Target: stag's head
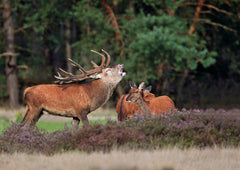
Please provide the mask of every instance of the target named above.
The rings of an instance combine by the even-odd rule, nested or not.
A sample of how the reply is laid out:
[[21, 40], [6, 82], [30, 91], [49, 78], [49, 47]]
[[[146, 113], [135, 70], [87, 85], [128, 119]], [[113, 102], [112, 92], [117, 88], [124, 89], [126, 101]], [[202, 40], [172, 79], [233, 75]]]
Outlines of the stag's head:
[[145, 94], [145, 93], [150, 92], [152, 87], [150, 86], [149, 86], [146, 88], [144, 88], [144, 84], [146, 83], [142, 82], [139, 86], [138, 88], [135, 84], [134, 84], [130, 82], [130, 86], [131, 88], [128, 95], [126, 99], [126, 101], [130, 102], [134, 102], [135, 103], [136, 101], [142, 99], [140, 100], [144, 100], [143, 98]]
[[126, 74], [127, 73], [123, 72], [123, 66], [125, 65], [121, 64], [118, 64], [111, 68], [108, 68], [102, 69], [102, 72], [97, 74], [96, 76], [92, 76], [96, 78], [102, 79], [102, 81], [110, 83], [110, 84], [114, 84], [115, 87], [122, 79]]
[[102, 57], [102, 61], [100, 65], [97, 65], [95, 62], [91, 61], [91, 62], [93, 65], [94, 69], [90, 70], [87, 71], [83, 69], [84, 68], [72, 60], [70, 58], [69, 60], [72, 64], [72, 65], [76, 67], [80, 70], [82, 74], [78, 75], [74, 75], [61, 69], [60, 70], [62, 73], [66, 75], [66, 77], [64, 77], [59, 73], [57, 74], [59, 75], [54, 77], [58, 80], [56, 82], [60, 84], [65, 84], [75, 82], [79, 82], [88, 79], [101, 79], [105, 82], [109, 84], [113, 84], [115, 87], [127, 73], [123, 72], [123, 64], [119, 64], [111, 68], [112, 67], [108, 67], [110, 63], [110, 55], [104, 50], [102, 50], [107, 57], [107, 60], [105, 64], [105, 56], [97, 51], [91, 50], [93, 52], [101, 56]]

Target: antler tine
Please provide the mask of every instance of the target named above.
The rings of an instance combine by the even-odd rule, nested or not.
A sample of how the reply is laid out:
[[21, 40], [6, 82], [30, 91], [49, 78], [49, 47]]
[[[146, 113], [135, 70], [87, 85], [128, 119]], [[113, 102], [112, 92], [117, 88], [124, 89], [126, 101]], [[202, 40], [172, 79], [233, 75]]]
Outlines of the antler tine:
[[96, 51], [92, 50], [91, 51], [101, 56], [102, 57], [102, 61], [99, 67], [103, 67], [101, 68], [105, 67], [105, 56], [102, 54]]
[[93, 66], [95, 68], [100, 67], [93, 61], [91, 61], [91, 63]]
[[109, 54], [104, 50], [102, 48], [102, 50], [107, 56], [107, 61], [105, 67], [109, 67], [108, 66], [110, 63], [110, 58], [111, 58]]
[[[60, 71], [69, 76], [73, 76], [73, 74], [66, 71], [60, 68], [59, 69]], [[62, 75], [59, 73], [58, 71], [58, 75]]]
[[86, 72], [83, 67], [71, 59], [69, 57], [68, 60], [69, 61], [73, 64], [71, 65], [78, 67], [81, 72], [85, 74], [86, 74]]
[[[102, 57], [102, 61], [100, 65], [98, 65], [93, 61], [90, 62], [93, 64], [94, 69], [88, 70], [87, 71], [80, 65], [71, 59], [69, 57], [68, 60], [74, 67], [78, 67], [82, 74], [78, 75], [75, 75], [64, 70], [60, 68], [59, 67], [60, 72], [57, 73], [57, 75], [53, 76], [58, 80], [54, 82], [60, 84], [66, 84], [74, 82], [79, 82], [88, 79], [98, 79], [97, 73], [101, 73], [103, 71], [101, 70], [105, 68], [109, 65], [110, 61], [110, 56], [106, 51], [102, 50], [105, 53], [103, 54], [102, 54], [96, 51], [92, 50], [91, 51], [101, 56]], [[105, 55], [107, 55], [107, 61], [105, 64], [106, 58], [105, 60]]]
[[55, 78], [59, 80], [60, 80], [64, 79], [60, 73], [58, 72], [56, 73], [59, 75], [54, 75]]
[[61, 73], [57, 72], [58, 75], [54, 75], [54, 78], [58, 79], [57, 80], [53, 82], [58, 83], [59, 83], [62, 78], [63, 80], [63, 77], [59, 74]]

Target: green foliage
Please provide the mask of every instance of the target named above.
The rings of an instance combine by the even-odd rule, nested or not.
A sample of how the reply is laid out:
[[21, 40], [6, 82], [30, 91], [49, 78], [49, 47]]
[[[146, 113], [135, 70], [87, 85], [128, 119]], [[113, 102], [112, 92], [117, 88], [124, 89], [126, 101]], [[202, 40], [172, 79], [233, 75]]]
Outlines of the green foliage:
[[128, 34], [134, 30], [136, 35], [132, 35], [136, 38], [130, 42], [129, 62], [127, 64], [127, 66], [130, 71], [130, 77], [134, 78], [135, 81], [139, 80], [150, 80], [159, 79], [160, 76], [164, 76], [157, 72], [159, 64], [163, 63], [167, 65], [167, 69], [172, 68], [175, 72], [186, 70], [184, 69], [195, 70], [200, 62], [204, 67], [208, 67], [214, 63], [215, 61], [216, 52], [208, 52], [205, 41], [199, 39], [197, 35], [188, 35], [188, 29], [185, 24], [186, 24], [181, 18], [167, 15], [157, 16], [140, 16], [135, 20], [125, 26], [125, 30], [129, 30], [125, 33]]
[[[81, 31], [80, 39], [73, 43], [72, 46], [74, 50], [74, 56], [76, 61], [79, 61], [79, 63], [82, 63], [82, 57], [85, 57], [91, 55], [89, 54], [91, 49], [96, 50], [104, 49], [110, 53], [108, 54], [111, 54], [111, 50], [116, 50], [117, 46], [117, 45], [114, 39], [115, 34], [115, 30], [111, 24], [112, 23], [106, 22], [104, 11], [100, 6], [102, 5], [98, 2], [90, 1], [88, 0], [84, 0], [86, 1], [81, 1], [77, 3], [77, 5], [72, 8], [72, 15], [76, 20], [79, 27]], [[100, 61], [99, 57], [93, 60], [96, 61]], [[85, 62], [84, 64], [90, 64]], [[78, 57], [81, 56], [81, 58]]]
[[[69, 122], [53, 122], [41, 121], [41, 120], [37, 122], [36, 125], [39, 129], [42, 129], [48, 132], [51, 132], [59, 130], [63, 130], [66, 126], [70, 127], [72, 126], [71, 122], [67, 121]], [[17, 113], [16, 116], [15, 122], [18, 123], [22, 122], [24, 115], [24, 113]], [[91, 125], [92, 124], [97, 123], [101, 124], [105, 124], [106, 122], [106, 120], [102, 120], [100, 119], [98, 120], [91, 120], [89, 121]], [[10, 122], [9, 120], [7, 123], [6, 121], [3, 127], [4, 128], [8, 126], [9, 126]], [[80, 126], [81, 128], [82, 124], [80, 121]]]
[[[64, 130], [65, 127], [72, 127], [72, 125], [71, 121], [63, 122], [55, 122], [41, 121], [41, 120], [37, 122], [36, 125], [38, 128], [48, 132], [52, 132], [60, 130]], [[11, 121], [6, 117], [0, 117], [0, 132], [9, 127], [10, 125], [11, 127]], [[101, 119], [97, 119], [99, 120], [90, 120], [89, 123], [92, 124], [97, 124], [95, 123], [102, 124], [106, 124], [107, 122], [108, 121]], [[24, 113], [17, 113], [16, 116], [15, 123], [20, 123], [22, 120], [24, 116]], [[82, 123], [80, 121], [80, 126], [78, 127], [82, 127]]]
[[0, 132], [1, 132], [6, 128], [10, 127], [11, 126], [11, 122], [10, 121], [7, 117], [3, 116], [0, 116]]
[[[160, 88], [172, 87], [171, 92], [175, 98], [182, 93], [180, 84], [187, 85], [182, 78], [189, 79], [188, 83], [199, 84], [202, 86], [212, 86], [212, 82], [221, 83], [220, 80], [229, 80], [233, 81], [238, 85], [240, 81], [239, 76], [240, 68], [239, 45], [239, 32], [240, 28], [239, 13], [239, 0], [220, 1], [214, 0], [205, 2], [199, 17], [196, 21], [196, 26], [194, 34], [189, 34], [190, 27], [193, 23], [198, 2], [197, 0], [167, 0], [157, 1], [151, 0], [113, 1], [105, 0], [111, 8], [118, 23], [120, 34], [119, 41], [116, 40], [116, 25], [113, 26], [112, 19], [102, 1], [92, 0], [83, 0], [79, 1], [73, 0], [68, 1], [60, 0], [53, 0], [49, 1], [43, 0], [34, 1], [24, 0], [15, 0], [11, 2], [15, 26], [15, 42], [19, 65], [28, 65], [28, 70], [18, 70], [19, 80], [19, 85], [21, 92], [27, 86], [43, 83], [51, 83], [57, 67], [66, 68], [66, 21], [70, 21], [70, 28], [71, 34], [69, 42], [71, 45], [73, 59], [83, 65], [91, 66], [89, 60], [100, 61], [100, 57], [96, 55], [91, 56], [90, 49], [96, 50], [105, 49], [112, 57], [111, 63], [124, 63], [127, 74], [126, 79], [136, 82], [146, 81], [152, 84], [154, 93], [158, 95], [164, 90]], [[9, 96], [6, 93], [6, 76], [2, 76], [5, 72], [5, 59], [0, 57], [0, 98], [2, 100]], [[4, 32], [0, 32], [0, 51], [4, 52]], [[201, 79], [207, 79], [210, 81], [202, 83]], [[0, 22], [3, 22], [0, 16]], [[186, 76], [182, 73], [188, 73]]]
[[[44, 130], [48, 132], [52, 132], [60, 130], [64, 130], [65, 127], [72, 127], [72, 125], [71, 121], [65, 122], [54, 122], [42, 121], [38, 121], [36, 125], [38, 128]], [[98, 123], [101, 124], [106, 124], [106, 120], [102, 120], [100, 119], [98, 120], [90, 120], [89, 123], [92, 124]], [[80, 121], [80, 126], [78, 127], [82, 127], [82, 123]]]
[[16, 122], [20, 123], [23, 119], [24, 115], [24, 113], [17, 113], [16, 116], [15, 122]]
[[71, 124], [71, 122], [67, 121], [69, 122], [50, 122], [42, 121], [38, 121], [36, 125], [39, 129], [49, 132], [52, 132], [60, 130], [64, 130], [65, 127], [69, 127], [73, 126]]

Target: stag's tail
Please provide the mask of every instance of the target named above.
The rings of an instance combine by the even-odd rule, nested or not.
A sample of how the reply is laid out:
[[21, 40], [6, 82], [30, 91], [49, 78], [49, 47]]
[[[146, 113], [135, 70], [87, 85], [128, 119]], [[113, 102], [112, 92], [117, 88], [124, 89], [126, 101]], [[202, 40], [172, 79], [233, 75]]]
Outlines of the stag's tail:
[[121, 96], [120, 101], [120, 105], [117, 110], [118, 114], [118, 119], [119, 121], [123, 121], [124, 114], [123, 113], [123, 108], [124, 100], [126, 95], [122, 95], [124, 96]]
[[26, 123], [26, 118], [29, 112], [29, 108], [30, 107], [26, 106], [26, 109], [24, 117], [21, 123], [24, 124]]
[[[28, 103], [26, 106], [25, 113], [24, 117], [21, 123], [24, 124], [28, 121], [27, 118], [29, 115], [30, 107], [29, 109]], [[26, 88], [24, 92], [24, 95], [23, 96], [26, 103], [29, 95], [29, 89], [31, 88]]]

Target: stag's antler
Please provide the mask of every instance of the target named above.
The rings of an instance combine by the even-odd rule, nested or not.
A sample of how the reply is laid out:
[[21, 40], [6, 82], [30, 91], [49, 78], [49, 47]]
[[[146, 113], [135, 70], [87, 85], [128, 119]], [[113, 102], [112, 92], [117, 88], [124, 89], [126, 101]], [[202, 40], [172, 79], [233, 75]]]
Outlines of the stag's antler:
[[[55, 83], [62, 84], [66, 84], [74, 82], [79, 82], [87, 79], [96, 78], [97, 73], [101, 73], [104, 68], [108, 67], [108, 66], [110, 63], [110, 56], [106, 51], [102, 49], [102, 50], [107, 56], [107, 61], [105, 65], [105, 56], [102, 54], [96, 51], [92, 50], [91, 51], [101, 56], [102, 57], [102, 61], [100, 65], [98, 66], [95, 62], [91, 61], [91, 62], [93, 65], [94, 69], [86, 71], [83, 67], [71, 59], [69, 57], [68, 60], [73, 66], [78, 68], [81, 72], [83, 74], [77, 75], [73, 75], [73, 74], [66, 71], [60, 68], [58, 69], [62, 72], [61, 73], [60, 75], [60, 72], [57, 72], [58, 75], [53, 76], [57, 79], [55, 82]], [[66, 76], [64, 77], [62, 76], [61, 74], [63, 74]]]

